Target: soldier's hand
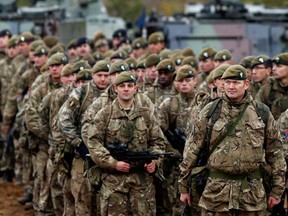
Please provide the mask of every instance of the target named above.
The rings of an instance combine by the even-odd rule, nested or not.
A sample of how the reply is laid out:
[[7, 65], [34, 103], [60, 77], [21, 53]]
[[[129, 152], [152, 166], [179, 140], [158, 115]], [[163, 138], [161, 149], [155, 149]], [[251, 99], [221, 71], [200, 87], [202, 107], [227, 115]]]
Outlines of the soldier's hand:
[[181, 193], [180, 199], [182, 202], [186, 204], [187, 203], [190, 207], [191, 205], [191, 201], [189, 193], [186, 194], [185, 192], [185, 194]]
[[276, 205], [280, 203], [280, 200], [275, 198], [271, 196], [269, 196], [268, 201], [268, 208], [270, 209], [274, 207]]
[[117, 171], [124, 172], [128, 173], [130, 169], [130, 164], [122, 161], [119, 161], [116, 163], [116, 167], [115, 168]]
[[1, 127], [1, 130], [4, 135], [7, 135], [11, 127], [9, 126], [11, 125], [7, 125], [3, 124]]
[[154, 173], [156, 169], [156, 165], [155, 161], [152, 160], [152, 162], [148, 164], [145, 164], [144, 166], [146, 169], [148, 173]]

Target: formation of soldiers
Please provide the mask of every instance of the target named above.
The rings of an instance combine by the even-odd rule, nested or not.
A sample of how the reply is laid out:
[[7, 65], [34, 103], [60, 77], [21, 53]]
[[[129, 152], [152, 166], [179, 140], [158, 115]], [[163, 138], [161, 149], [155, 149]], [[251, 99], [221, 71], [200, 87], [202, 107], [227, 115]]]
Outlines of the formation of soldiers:
[[[7, 28], [0, 32], [1, 146], [1, 184], [12, 182], [24, 185], [24, 194], [17, 202], [34, 209], [36, 215], [204, 215], [222, 216], [235, 215], [284, 215], [287, 209], [286, 172], [288, 129], [288, 53], [281, 53], [272, 58], [265, 55], [247, 56], [239, 62], [234, 62], [230, 50], [216, 50], [211, 47], [205, 48], [196, 56], [192, 49], [172, 50], [166, 48], [163, 32], [155, 32], [147, 38], [137, 38], [129, 42], [125, 30], [120, 29], [114, 32], [112, 40], [107, 39], [103, 33], [97, 33], [92, 41], [83, 36], [63, 45], [55, 36], [38, 37], [29, 32], [13, 36]], [[202, 177], [197, 170], [206, 171], [202, 190], [198, 177]]]

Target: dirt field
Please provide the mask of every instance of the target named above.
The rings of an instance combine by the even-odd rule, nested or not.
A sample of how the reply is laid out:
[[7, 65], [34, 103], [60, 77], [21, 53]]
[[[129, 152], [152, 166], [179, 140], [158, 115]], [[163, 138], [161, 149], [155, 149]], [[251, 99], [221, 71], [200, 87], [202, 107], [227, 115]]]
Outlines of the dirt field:
[[25, 206], [22, 205], [17, 202], [17, 199], [23, 195], [23, 186], [14, 186], [13, 183], [5, 183], [7, 184], [0, 185], [0, 216], [33, 216], [33, 210], [25, 210]]

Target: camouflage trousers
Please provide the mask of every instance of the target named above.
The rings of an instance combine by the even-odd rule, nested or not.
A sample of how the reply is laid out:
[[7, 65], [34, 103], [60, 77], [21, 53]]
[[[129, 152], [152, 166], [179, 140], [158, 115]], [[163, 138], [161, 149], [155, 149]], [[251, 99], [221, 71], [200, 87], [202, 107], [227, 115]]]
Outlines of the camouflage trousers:
[[145, 177], [141, 174], [140, 180], [141, 181], [137, 180], [137, 174], [133, 174], [126, 178], [125, 174], [113, 175], [104, 176], [103, 181], [100, 191], [100, 207], [102, 216], [113, 216], [113, 215], [117, 216], [136, 215], [151, 216], [156, 215], [156, 211], [155, 188], [153, 182], [153, 177]]
[[21, 152], [22, 156], [22, 182], [25, 184], [30, 184], [34, 181], [33, 178], [33, 172], [32, 157], [33, 157], [31, 153], [23, 149], [22, 150]]
[[69, 177], [67, 175], [64, 180], [63, 189], [64, 207], [64, 211], [63, 215], [67, 215], [68, 216], [73, 215], [71, 216], [75, 215], [75, 201], [71, 191], [71, 178], [67, 178]]
[[75, 202], [75, 215], [83, 216], [88, 215], [86, 216], [90, 216], [91, 206], [91, 194], [89, 191], [88, 186], [86, 180], [83, 176], [84, 172], [84, 162], [81, 158], [77, 158], [75, 157], [72, 164], [71, 175], [71, 191], [73, 195]]
[[266, 216], [266, 212], [265, 210], [259, 211], [248, 212], [248, 211], [231, 210], [228, 212], [212, 212], [202, 208], [201, 215], [202, 216]]
[[58, 182], [57, 174], [58, 175], [57, 165], [53, 164], [52, 160], [49, 158], [47, 162], [46, 172], [47, 180], [48, 184], [45, 185], [46, 188], [42, 191], [45, 191], [46, 194], [49, 194], [49, 191], [52, 199], [52, 200], [54, 211], [55, 216], [61, 216], [63, 215], [64, 207], [63, 195], [62, 188]]
[[48, 159], [48, 153], [45, 151], [41, 150], [40, 149], [34, 157], [33, 162], [33, 166], [35, 178], [34, 183], [33, 204], [34, 209], [35, 211], [35, 215], [53, 215], [53, 209], [52, 200], [49, 191], [47, 192], [46, 188], [47, 188], [48, 181], [46, 174], [46, 167]]

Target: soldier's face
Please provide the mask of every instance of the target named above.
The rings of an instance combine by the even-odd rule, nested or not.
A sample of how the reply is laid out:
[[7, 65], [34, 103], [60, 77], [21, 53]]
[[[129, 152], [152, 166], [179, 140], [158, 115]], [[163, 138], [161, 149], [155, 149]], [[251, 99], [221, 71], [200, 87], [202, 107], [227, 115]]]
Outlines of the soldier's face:
[[9, 58], [14, 58], [18, 53], [18, 49], [16, 47], [12, 47], [7, 49], [7, 54]]
[[28, 55], [29, 51], [29, 44], [27, 42], [23, 42], [19, 44], [19, 48], [21, 53], [25, 55]]
[[47, 60], [47, 56], [45, 55], [42, 55], [38, 56], [34, 56], [34, 58], [35, 66], [39, 68], [43, 66], [46, 62]]
[[65, 86], [69, 84], [70, 83], [75, 83], [76, 81], [76, 75], [77, 77], [76, 73], [71, 74], [66, 76], [61, 76], [61, 83]]
[[107, 88], [107, 87], [109, 84], [110, 78], [109, 73], [105, 72], [98, 72], [92, 75], [94, 82], [99, 89], [103, 89]]
[[63, 64], [57, 64], [49, 66], [49, 74], [51, 75], [52, 79], [60, 79], [61, 71], [64, 66]]
[[0, 37], [0, 47], [3, 48], [5, 47], [9, 40], [9, 37], [7, 36], [3, 36], [5, 37]]
[[89, 45], [87, 44], [82, 44], [82, 45], [77, 47], [76, 49], [77, 51], [77, 55], [81, 57], [84, 57], [90, 54], [91, 49]]
[[214, 86], [218, 87], [217, 88], [217, 91], [221, 92], [224, 91], [224, 81], [225, 80], [221, 79], [221, 77], [216, 78], [214, 81], [213, 79]]
[[147, 78], [151, 81], [154, 81], [158, 76], [158, 70], [157, 70], [155, 65], [152, 66], [147, 68], [146, 69]]
[[138, 80], [136, 81], [141, 82], [145, 81], [144, 80], [145, 74], [145, 69], [137, 69]]
[[157, 53], [155, 54], [159, 53], [160, 53], [160, 52], [164, 47], [165, 46], [163, 42], [156, 42], [158, 43], [153, 43], [149, 44], [148, 49], [149, 49], [151, 53]]
[[139, 49], [133, 49], [132, 53], [133, 53], [134, 58], [137, 58], [146, 52], [146, 49], [142, 48], [137, 48]]
[[249, 87], [249, 80], [238, 80], [228, 79], [224, 79], [224, 89], [226, 94], [231, 101], [236, 102], [240, 102], [245, 94], [245, 92]]
[[180, 92], [185, 93], [189, 93], [194, 91], [195, 86], [197, 83], [197, 78], [193, 77], [195, 78], [185, 78], [179, 81], [180, 85]]
[[286, 78], [287, 80], [288, 76], [288, 66], [286, 65], [278, 64], [274, 64], [272, 71], [273, 71], [273, 76], [276, 78], [274, 79], [281, 80]]
[[209, 72], [213, 70], [214, 68], [214, 63], [212, 59], [210, 58], [200, 61], [200, 68], [202, 72], [209, 74]]
[[271, 68], [265, 68], [265, 66], [263, 65], [258, 65], [254, 67], [253, 66], [252, 72], [252, 76], [255, 83], [260, 83], [265, 80], [270, 76]]
[[173, 73], [163, 70], [165, 71], [163, 71], [159, 70], [161, 71], [158, 71], [158, 80], [161, 85], [167, 86], [171, 84], [172, 82]]
[[69, 59], [73, 59], [77, 56], [77, 52], [75, 48], [70, 48], [68, 51]]
[[123, 82], [125, 83], [122, 83], [117, 86], [115, 86], [115, 91], [117, 92], [117, 96], [118, 100], [122, 101], [127, 102], [132, 100], [137, 90], [137, 86], [133, 83], [127, 82]]

